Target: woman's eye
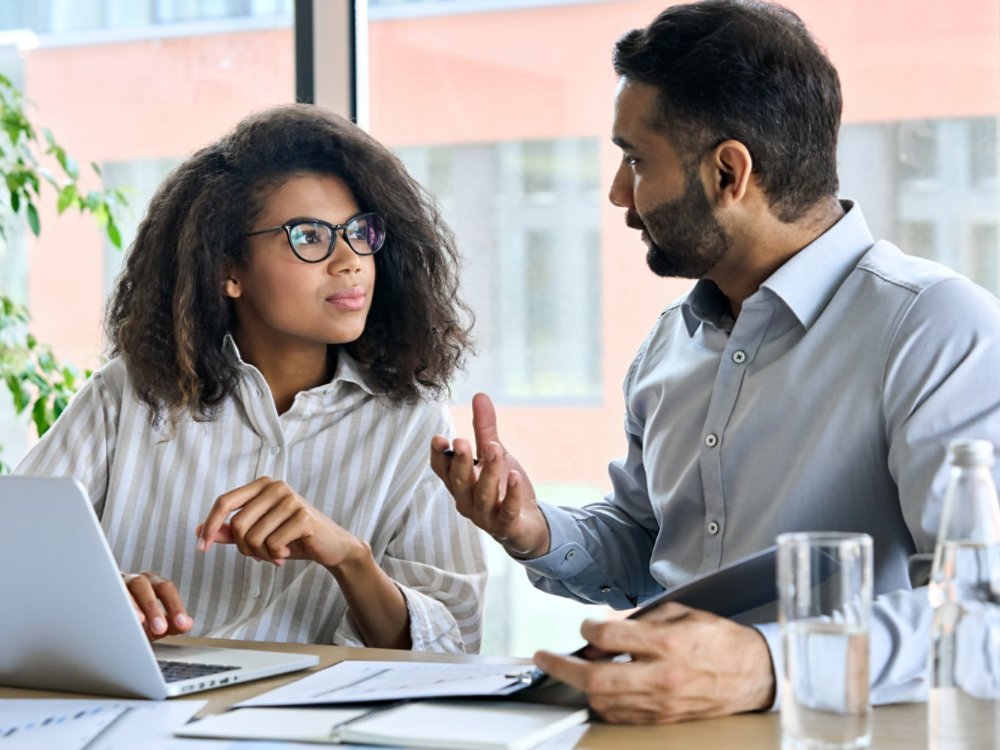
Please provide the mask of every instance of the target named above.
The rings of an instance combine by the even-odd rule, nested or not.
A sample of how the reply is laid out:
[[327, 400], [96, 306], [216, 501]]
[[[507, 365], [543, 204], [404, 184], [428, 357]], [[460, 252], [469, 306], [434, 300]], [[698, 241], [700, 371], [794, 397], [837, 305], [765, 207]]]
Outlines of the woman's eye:
[[320, 232], [317, 228], [298, 227], [293, 234], [293, 241], [297, 244], [305, 245], [321, 243], [323, 239]]

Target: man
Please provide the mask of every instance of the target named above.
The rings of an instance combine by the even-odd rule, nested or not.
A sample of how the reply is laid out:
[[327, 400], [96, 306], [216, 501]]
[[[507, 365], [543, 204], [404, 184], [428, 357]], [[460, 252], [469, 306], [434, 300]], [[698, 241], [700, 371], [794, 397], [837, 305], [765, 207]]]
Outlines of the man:
[[[781, 7], [751, 1], [711, 0], [667, 9], [647, 28], [627, 33], [614, 48], [618, 80], [612, 134], [623, 155], [609, 194], [647, 246], [647, 264], [658, 275], [699, 279], [689, 295], [665, 308], [635, 358], [625, 379], [627, 454], [610, 465], [611, 494], [581, 511], [540, 505], [523, 468], [499, 441], [492, 403], [482, 394], [473, 399], [475, 449], [464, 439], [432, 441], [432, 466], [450, 489], [459, 510], [501, 543], [542, 590], [620, 608], [633, 607], [664, 589], [771, 544], [781, 531], [820, 529], [869, 532], [875, 539], [875, 594], [871, 639], [872, 695], [875, 703], [919, 698], [923, 694], [930, 612], [925, 590], [911, 590], [907, 565], [933, 550], [935, 516], [944, 486], [942, 464], [948, 442], [957, 436], [1000, 440], [1000, 304], [986, 292], [941, 266], [906, 256], [887, 242], [874, 242], [858, 206], [837, 199], [836, 146], [842, 104], [837, 73], [797, 17]], [[583, 624], [582, 634], [597, 650], [631, 653], [631, 663], [595, 662], [540, 652], [535, 663], [553, 676], [587, 691], [592, 707], [610, 722], [661, 722], [775, 707], [783, 659], [775, 623], [747, 626], [678, 605], [668, 605], [644, 620]]]

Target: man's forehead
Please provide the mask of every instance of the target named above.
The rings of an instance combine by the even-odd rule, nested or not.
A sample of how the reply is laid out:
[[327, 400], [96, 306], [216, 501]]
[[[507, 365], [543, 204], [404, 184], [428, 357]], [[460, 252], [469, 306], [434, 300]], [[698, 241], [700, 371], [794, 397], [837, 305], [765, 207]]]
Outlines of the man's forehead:
[[638, 141], [656, 137], [665, 138], [662, 128], [654, 127], [658, 102], [658, 91], [654, 86], [622, 77], [616, 89], [612, 127], [612, 142], [623, 148], [636, 145]]

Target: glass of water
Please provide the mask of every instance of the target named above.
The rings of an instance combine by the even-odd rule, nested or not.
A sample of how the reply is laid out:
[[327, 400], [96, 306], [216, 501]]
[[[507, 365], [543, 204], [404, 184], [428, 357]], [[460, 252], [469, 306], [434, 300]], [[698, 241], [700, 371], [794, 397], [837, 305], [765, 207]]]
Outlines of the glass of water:
[[867, 747], [870, 743], [869, 642], [872, 590], [872, 539], [866, 534], [826, 532], [801, 532], [778, 535], [778, 557], [779, 621], [782, 625], [784, 661], [781, 714], [782, 747], [821, 750]]

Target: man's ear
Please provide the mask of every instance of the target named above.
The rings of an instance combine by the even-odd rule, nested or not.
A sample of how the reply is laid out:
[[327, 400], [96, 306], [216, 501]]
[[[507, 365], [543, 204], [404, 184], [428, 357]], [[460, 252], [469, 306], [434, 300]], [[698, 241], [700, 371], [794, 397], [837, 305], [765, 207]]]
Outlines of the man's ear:
[[752, 157], [746, 146], [739, 141], [730, 139], [722, 142], [714, 148], [706, 158], [710, 179], [708, 187], [710, 197], [715, 197], [715, 203], [721, 207], [728, 207], [743, 200], [751, 183], [753, 164]]

